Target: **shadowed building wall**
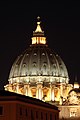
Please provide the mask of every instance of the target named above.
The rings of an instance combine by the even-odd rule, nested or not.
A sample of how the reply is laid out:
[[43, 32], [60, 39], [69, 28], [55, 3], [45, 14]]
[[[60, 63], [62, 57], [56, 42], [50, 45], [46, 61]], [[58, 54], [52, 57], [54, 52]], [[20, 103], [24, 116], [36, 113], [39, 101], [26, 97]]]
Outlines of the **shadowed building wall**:
[[0, 120], [59, 120], [59, 111], [57, 107], [53, 105], [51, 105], [42, 101], [38, 99], [32, 98], [27, 96], [21, 95], [14, 93], [6, 91], [0, 91]]

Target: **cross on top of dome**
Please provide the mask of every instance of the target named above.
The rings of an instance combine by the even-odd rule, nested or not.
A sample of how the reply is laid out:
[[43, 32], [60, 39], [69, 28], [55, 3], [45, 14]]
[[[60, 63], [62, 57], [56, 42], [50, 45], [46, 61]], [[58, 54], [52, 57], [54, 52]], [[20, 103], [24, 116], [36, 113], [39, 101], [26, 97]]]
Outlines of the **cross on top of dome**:
[[38, 16], [37, 19], [40, 20], [40, 16]]
[[40, 25], [41, 21], [40, 23], [40, 17], [38, 15], [37, 19], [38, 19], [37, 23], [37, 27], [35, 31], [36, 32], [42, 32], [42, 30]]

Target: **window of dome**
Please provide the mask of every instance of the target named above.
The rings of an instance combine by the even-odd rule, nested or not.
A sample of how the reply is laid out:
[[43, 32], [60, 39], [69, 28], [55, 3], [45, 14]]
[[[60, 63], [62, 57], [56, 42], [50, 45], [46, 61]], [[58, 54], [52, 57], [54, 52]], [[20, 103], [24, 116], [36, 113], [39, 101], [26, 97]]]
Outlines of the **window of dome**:
[[49, 55], [52, 56], [52, 54]]
[[28, 56], [30, 54], [27, 53], [26, 55]]
[[23, 67], [27, 66], [25, 65], [27, 64], [23, 63]]
[[33, 62], [33, 66], [36, 66], [36, 62]]
[[36, 54], [38, 53], [34, 53], [34, 56], [38, 55]]
[[56, 64], [53, 64], [53, 67], [56, 68]]
[[58, 54], [55, 55], [58, 56]]
[[46, 53], [42, 53], [43, 57], [45, 54]]

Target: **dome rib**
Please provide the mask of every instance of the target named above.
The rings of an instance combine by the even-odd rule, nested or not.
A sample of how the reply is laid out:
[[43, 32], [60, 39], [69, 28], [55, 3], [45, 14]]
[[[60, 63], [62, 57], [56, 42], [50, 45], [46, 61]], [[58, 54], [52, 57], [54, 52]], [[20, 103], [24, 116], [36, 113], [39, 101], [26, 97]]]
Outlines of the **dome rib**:
[[[45, 51], [45, 47], [44, 50], [46, 54], [48, 64], [47, 65], [49, 69], [48, 69], [50, 72], [50, 63], [49, 56], [46, 50]], [[50, 74], [50, 73], [49, 72], [49, 74]]]
[[28, 68], [29, 72], [28, 71], [29, 75], [30, 77], [32, 73], [31, 74], [32, 69], [31, 71], [32, 61], [33, 60], [32, 56], [34, 52], [35, 47], [32, 48], [34, 49], [30, 48], [31, 51], [28, 52], [30, 52], [29, 55], [29, 61], [28, 66], [29, 70]]
[[20, 57], [19, 55], [12, 66], [9, 76], [9, 78], [14, 78], [15, 76], [15, 72], [14, 74], [16, 65], [20, 65], [18, 64], [17, 64], [21, 59], [22, 55], [20, 55]]
[[21, 62], [19, 68], [19, 75], [23, 76], [21, 74], [21, 70], [23, 67], [23, 63], [25, 56], [25, 54], [24, 54]]
[[[56, 57], [56, 53], [54, 53], [50, 48], [50, 50], [53, 54], [54, 57], [53, 57], [56, 63], [55, 62], [57, 71], [57, 73], [59, 77], [60, 71], [58, 61]], [[55, 74], [55, 76], [56, 76], [56, 75]]]

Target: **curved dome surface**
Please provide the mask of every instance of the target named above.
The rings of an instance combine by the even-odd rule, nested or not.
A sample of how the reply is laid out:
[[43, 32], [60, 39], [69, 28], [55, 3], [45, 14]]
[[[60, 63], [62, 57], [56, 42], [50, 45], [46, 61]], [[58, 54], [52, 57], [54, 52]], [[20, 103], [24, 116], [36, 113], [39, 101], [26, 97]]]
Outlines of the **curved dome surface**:
[[[31, 76], [29, 77], [34, 76], [51, 76], [56, 78], [60, 78], [61, 77], [66, 80], [68, 77], [68, 75], [66, 67], [61, 58], [51, 50], [48, 46], [44, 45], [32, 45], [30, 48], [26, 49], [26, 51], [17, 58], [12, 67], [10, 72], [9, 79], [13, 78], [22, 77]], [[60, 82], [59, 80], [56, 82]], [[67, 81], [62, 81], [65, 82]]]
[[55, 82], [68, 83], [69, 79], [67, 70], [65, 65], [61, 58], [56, 53], [55, 55], [54, 51], [49, 48], [47, 44], [46, 46], [46, 38], [44, 36], [44, 30], [43, 32], [40, 26], [40, 22], [38, 22], [37, 25], [37, 27], [35, 31], [33, 31], [32, 44], [32, 45], [27, 49], [19, 56], [18, 57], [12, 66], [9, 77], [9, 81], [12, 83], [17, 82], [29, 82], [30, 80], [30, 83], [35, 82], [41, 81], [50, 82]]

